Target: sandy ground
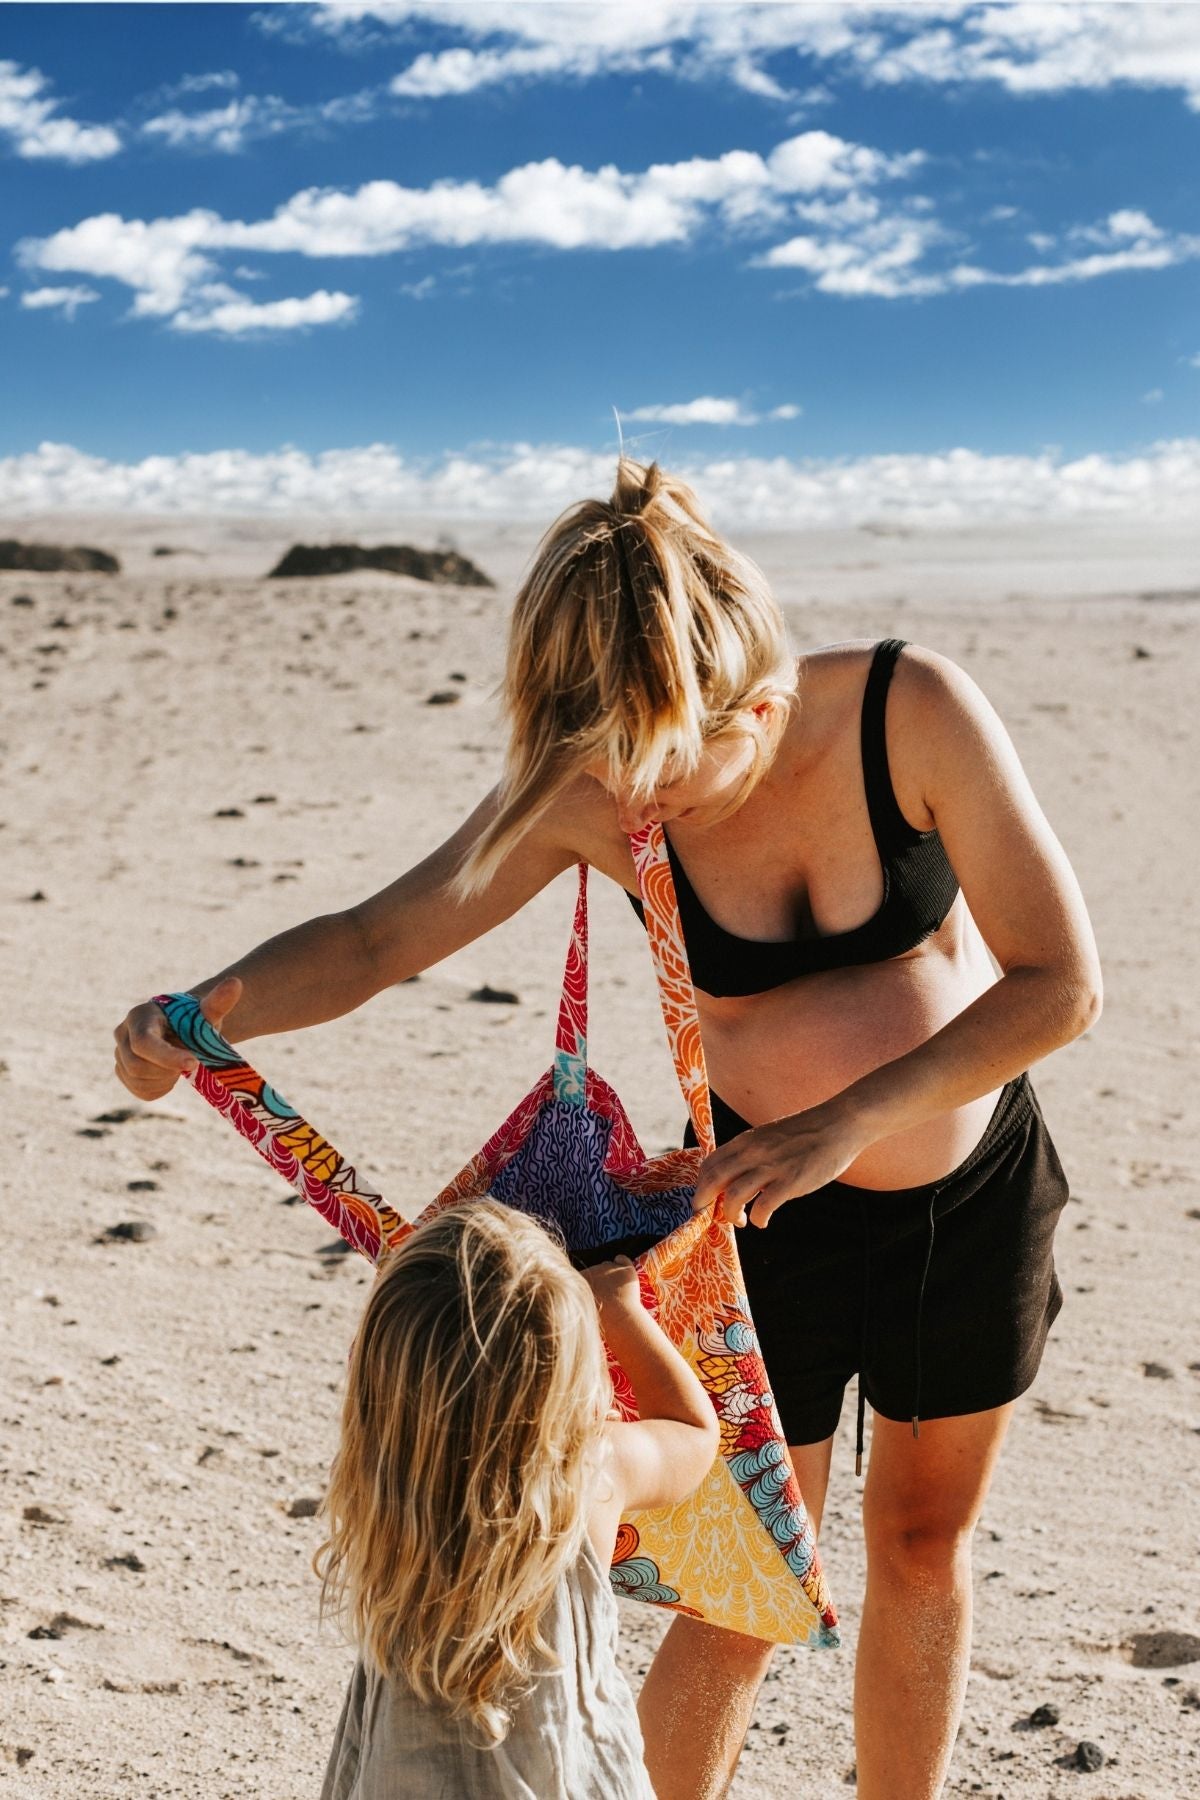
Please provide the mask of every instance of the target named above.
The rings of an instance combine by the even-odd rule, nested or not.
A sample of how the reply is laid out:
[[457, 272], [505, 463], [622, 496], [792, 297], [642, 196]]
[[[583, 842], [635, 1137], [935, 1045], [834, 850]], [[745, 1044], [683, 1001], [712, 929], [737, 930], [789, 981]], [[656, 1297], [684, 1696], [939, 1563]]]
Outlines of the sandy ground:
[[[442, 591], [388, 576], [273, 584], [260, 578], [307, 522], [6, 520], [5, 534], [97, 543], [123, 556], [119, 577], [0, 575], [4, 780], [0, 814], [5, 1253], [0, 1262], [0, 1786], [41, 1799], [177, 1795], [297, 1800], [316, 1794], [351, 1654], [318, 1616], [310, 1561], [320, 1522], [288, 1509], [319, 1494], [335, 1440], [340, 1374], [368, 1276], [215, 1115], [185, 1089], [153, 1108], [136, 1106], [111, 1077], [111, 1028], [138, 997], [196, 980], [287, 923], [355, 901], [416, 860], [497, 774], [493, 698], [508, 597], [534, 537], [528, 525], [461, 527], [455, 541], [498, 579], [497, 593]], [[896, 632], [960, 659], [999, 706], [1084, 884], [1105, 956], [1108, 1004], [1100, 1027], [1037, 1071], [1038, 1090], [1075, 1188], [1057, 1242], [1066, 1302], [1035, 1387], [1019, 1408], [976, 1541], [976, 1634], [967, 1708], [946, 1792], [1021, 1799], [1172, 1800], [1200, 1792], [1200, 1648], [1197, 1477], [1200, 1419], [1196, 1052], [1198, 562], [1187, 534], [1085, 526], [915, 534], [886, 529], [747, 538], [786, 600], [798, 644]], [[251, 1051], [267, 1074], [404, 1209], [415, 1209], [458, 1167], [546, 1065], [571, 896], [567, 876], [493, 936], [346, 1019]], [[738, 1800], [834, 1796], [852, 1781], [851, 1682], [864, 1576], [849, 1394], [835, 1459], [823, 1550], [846, 1633], [841, 1653], [779, 1654], [734, 1789]], [[594, 1060], [627, 1097], [648, 1148], [677, 1141], [681, 1120], [641, 931], [612, 889], [596, 895]], [[647, 1608], [623, 1607], [624, 1655], [636, 1679], [665, 1623]], [[440, 525], [396, 520], [344, 528], [362, 541], [436, 541]], [[104, 1228], [138, 1218], [156, 1229], [147, 1242], [104, 1241]], [[480, 981], [516, 990], [515, 1007], [470, 1003]], [[1064, 1766], [1083, 1739], [1108, 1758], [1095, 1774]], [[454, 688], [458, 705], [427, 706], [429, 693]], [[1027, 1723], [1047, 1703], [1058, 1725]]]

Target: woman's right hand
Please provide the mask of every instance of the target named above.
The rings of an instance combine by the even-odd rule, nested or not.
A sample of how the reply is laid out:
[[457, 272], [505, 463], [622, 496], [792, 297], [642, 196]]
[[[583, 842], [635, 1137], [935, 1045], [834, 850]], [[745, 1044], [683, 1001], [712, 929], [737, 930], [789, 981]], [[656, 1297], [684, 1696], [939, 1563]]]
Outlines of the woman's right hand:
[[[195, 1057], [185, 1049], [168, 1026], [163, 1010], [152, 1001], [134, 1007], [114, 1032], [116, 1074], [126, 1088], [138, 1098], [147, 1101], [161, 1098], [170, 1091], [181, 1075], [190, 1075], [196, 1066]], [[241, 996], [243, 983], [234, 975], [220, 980], [200, 1002], [203, 1016], [218, 1032]]]

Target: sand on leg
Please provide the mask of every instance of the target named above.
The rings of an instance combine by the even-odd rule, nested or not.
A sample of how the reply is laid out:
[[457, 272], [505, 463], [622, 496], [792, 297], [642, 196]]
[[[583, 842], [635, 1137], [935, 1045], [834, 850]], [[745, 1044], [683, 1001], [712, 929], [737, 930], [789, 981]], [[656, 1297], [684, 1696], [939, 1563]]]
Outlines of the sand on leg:
[[918, 1440], [909, 1425], [875, 1414], [863, 1507], [868, 1579], [854, 1676], [858, 1800], [934, 1800], [941, 1793], [961, 1714], [969, 1664], [972, 1608], [971, 1542], [1015, 1402], [985, 1412], [921, 1422]]
[[[731, 1782], [774, 1647], [770, 1643], [679, 1616], [665, 1636], [643, 1684], [638, 1705], [646, 1748], [646, 1762], [658, 1800], [721, 1800]], [[812, 1445], [788, 1448], [814, 1529], [819, 1531], [833, 1446], [833, 1437]]]

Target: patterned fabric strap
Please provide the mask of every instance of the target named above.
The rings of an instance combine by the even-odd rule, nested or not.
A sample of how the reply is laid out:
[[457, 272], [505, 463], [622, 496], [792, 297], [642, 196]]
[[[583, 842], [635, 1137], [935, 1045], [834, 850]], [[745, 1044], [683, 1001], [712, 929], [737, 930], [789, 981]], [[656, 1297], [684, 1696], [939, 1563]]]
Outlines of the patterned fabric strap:
[[204, 1016], [199, 1002], [189, 993], [155, 995], [175, 1036], [198, 1061], [189, 1081], [322, 1216], [350, 1244], [373, 1261], [413, 1229], [304, 1118], [244, 1060]]
[[554, 1070], [554, 1091], [557, 1099], [583, 1105], [586, 1088], [588, 1001], [588, 921], [587, 898], [588, 864], [581, 861], [578, 866], [578, 889], [572, 932], [567, 952], [557, 1025]]
[[655, 821], [629, 837], [643, 902], [646, 928], [655, 965], [661, 1007], [679, 1084], [690, 1112], [700, 1149], [707, 1155], [715, 1148], [710, 1093], [693, 986], [663, 826]]
[[[644, 906], [647, 933], [654, 964], [663, 1015], [677, 1077], [695, 1128], [698, 1142], [705, 1155], [713, 1149], [711, 1104], [694, 992], [663, 827], [654, 822], [629, 838]], [[583, 1105], [586, 1091], [588, 996], [588, 863], [578, 863], [578, 885], [573, 927], [567, 954], [557, 1024], [554, 1075], [555, 1098]]]

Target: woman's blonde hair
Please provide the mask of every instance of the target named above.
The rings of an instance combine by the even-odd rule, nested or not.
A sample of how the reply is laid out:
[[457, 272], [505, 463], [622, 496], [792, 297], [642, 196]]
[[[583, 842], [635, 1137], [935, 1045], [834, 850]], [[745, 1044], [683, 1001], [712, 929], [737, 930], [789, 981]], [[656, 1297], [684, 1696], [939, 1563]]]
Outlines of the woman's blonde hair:
[[681, 480], [622, 456], [610, 501], [587, 500], [564, 512], [546, 534], [516, 598], [510, 624], [503, 698], [510, 739], [497, 811], [464, 859], [455, 883], [462, 898], [484, 886], [513, 847], [586, 763], [600, 761], [634, 796], [649, 796], [670, 766], [672, 780], [693, 772], [708, 740], [734, 730], [748, 736], [755, 750], [746, 791], [770, 762], [796, 689], [796, 670], [779, 608], [760, 569], [722, 540], [706, 522], [692, 489]]
[[562, 1573], [580, 1553], [612, 1389], [591, 1291], [547, 1232], [532, 1219], [494, 1202], [481, 1201], [438, 1213], [388, 1256], [367, 1303], [350, 1362], [341, 1437], [325, 1503], [330, 1534], [313, 1561], [322, 1582], [322, 1604], [339, 1612], [376, 1668], [405, 1682], [421, 1702], [442, 1705], [492, 1743], [506, 1735], [514, 1703], [548, 1663], [539, 1623]]

